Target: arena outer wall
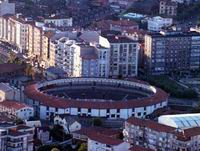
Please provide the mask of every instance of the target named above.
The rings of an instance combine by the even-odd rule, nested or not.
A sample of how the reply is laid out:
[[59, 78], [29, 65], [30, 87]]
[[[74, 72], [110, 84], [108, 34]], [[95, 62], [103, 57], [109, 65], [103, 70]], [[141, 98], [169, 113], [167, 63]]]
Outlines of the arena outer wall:
[[[141, 81], [136, 81], [120, 80], [112, 79], [90, 78], [70, 78], [66, 79], [62, 79], [44, 82], [30, 85], [26, 87], [24, 91], [26, 98], [25, 103], [31, 105], [35, 110], [35, 115], [43, 119], [48, 119], [52, 116], [59, 114], [64, 114], [84, 116], [95, 117], [118, 118], [126, 119], [132, 116], [139, 117], [137, 118], [142, 118], [160, 108], [166, 107], [168, 104], [168, 100], [169, 94], [158, 88], [149, 85]], [[142, 98], [134, 99], [123, 101], [108, 101], [110, 100], [100, 101], [88, 100], [86, 101], [70, 99], [62, 98], [54, 96], [48, 95], [38, 89], [49, 85], [64, 84], [70, 82], [73, 84], [73, 82], [79, 82], [84, 84], [84, 82], [93, 82], [109, 84], [119, 84], [136, 88], [140, 90], [146, 90], [154, 92], [152, 95], [146, 98]]]

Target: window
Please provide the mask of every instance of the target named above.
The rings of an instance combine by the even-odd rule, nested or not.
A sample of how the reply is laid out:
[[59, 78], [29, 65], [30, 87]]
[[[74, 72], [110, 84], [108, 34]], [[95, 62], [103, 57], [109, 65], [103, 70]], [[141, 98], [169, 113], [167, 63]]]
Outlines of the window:
[[111, 117], [114, 118], [115, 116], [115, 114], [112, 114]]

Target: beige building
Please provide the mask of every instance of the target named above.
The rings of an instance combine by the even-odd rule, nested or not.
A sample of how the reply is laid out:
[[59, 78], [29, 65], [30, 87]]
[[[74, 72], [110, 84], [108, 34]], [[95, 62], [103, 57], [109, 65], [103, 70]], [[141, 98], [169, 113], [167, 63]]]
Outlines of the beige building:
[[5, 15], [0, 18], [0, 38], [6, 41], [7, 41], [12, 44], [17, 46], [22, 51], [20, 52], [25, 52], [26, 49], [27, 51], [27, 46], [28, 26], [26, 22], [18, 16], [9, 15]]
[[37, 59], [40, 55], [42, 48], [42, 30], [34, 25], [30, 24], [28, 26], [28, 48], [27, 55], [29, 58], [33, 58]]
[[54, 35], [54, 33], [52, 32], [45, 32], [42, 36], [42, 44], [41, 59], [41, 63], [43, 66], [43, 67], [47, 68], [51, 66], [55, 66], [55, 47], [54, 43], [52, 43], [51, 39]]
[[45, 68], [56, 65], [55, 64], [55, 51], [53, 43], [51, 43], [51, 38], [54, 34], [50, 32], [43, 32], [42, 28], [35, 26], [34, 22], [29, 22], [27, 21], [19, 15], [14, 16], [12, 15], [5, 15], [2, 17], [0, 17], [0, 39], [1, 39], [10, 43], [18, 47], [21, 53], [24, 53], [30, 60], [30, 62], [34, 64], [37, 63]]

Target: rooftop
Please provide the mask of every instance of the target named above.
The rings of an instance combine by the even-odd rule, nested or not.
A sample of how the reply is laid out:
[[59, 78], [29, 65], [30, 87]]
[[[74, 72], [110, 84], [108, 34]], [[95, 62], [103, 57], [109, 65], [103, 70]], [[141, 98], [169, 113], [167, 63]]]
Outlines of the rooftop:
[[169, 37], [185, 37], [196, 36], [200, 36], [200, 33], [194, 31], [186, 32], [182, 32], [173, 31], [169, 32], [162, 32], [158, 33], [160, 32], [156, 33], [149, 33], [148, 35], [154, 38]]
[[128, 123], [142, 127], [146, 127], [152, 129], [156, 131], [170, 133], [174, 132], [176, 129], [172, 127], [161, 124], [150, 120], [145, 119], [141, 119], [133, 117], [129, 118], [127, 121]]
[[129, 38], [126, 36], [115, 36], [111, 35], [113, 36], [106, 36], [106, 37], [110, 43], [132, 43], [136, 41]]
[[123, 141], [112, 137], [107, 136], [102, 134], [96, 133], [91, 133], [93, 134], [89, 134], [88, 138], [89, 136], [89, 140], [90, 139], [103, 144], [112, 145], [110, 146], [118, 145], [122, 143], [123, 143]]
[[4, 106], [5, 107], [14, 109], [19, 110], [26, 107], [30, 107], [24, 103], [18, 102], [19, 101], [10, 100], [6, 100], [2, 102], [0, 102], [0, 106]]
[[163, 115], [158, 118], [159, 123], [160, 123], [171, 126], [177, 128], [186, 129], [188, 128], [200, 126], [200, 113], [195, 113], [197, 114], [185, 114], [169, 115]]
[[3, 63], [5, 64], [0, 64], [0, 74], [7, 73], [15, 72], [23, 69], [23, 67], [19, 65], [15, 64], [7, 63]]

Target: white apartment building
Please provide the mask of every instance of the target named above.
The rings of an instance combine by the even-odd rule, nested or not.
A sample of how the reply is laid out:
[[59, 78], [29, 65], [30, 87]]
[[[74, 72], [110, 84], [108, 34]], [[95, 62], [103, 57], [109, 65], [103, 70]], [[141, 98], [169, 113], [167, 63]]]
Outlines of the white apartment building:
[[79, 71], [80, 65], [80, 50], [79, 52], [75, 52], [75, 48], [73, 47], [72, 46], [77, 43], [76, 42], [75, 40], [70, 40], [69, 38], [65, 37], [63, 37], [58, 40], [54, 41], [56, 51], [55, 52], [55, 66], [60, 68], [67, 72], [67, 75], [71, 77], [74, 76], [79, 76], [80, 74], [80, 69]]
[[139, 45], [138, 41], [133, 40], [125, 36], [108, 36], [106, 37], [110, 43], [110, 64], [110, 71], [109, 75], [113, 77], [121, 76], [124, 77], [130, 77], [137, 76], [138, 70], [138, 59]]
[[2, 16], [6, 14], [13, 14], [14, 16], [15, 12], [15, 3], [9, 3], [9, 1], [7, 0], [1, 0], [0, 3], [0, 16]]
[[97, 49], [98, 59], [98, 69], [99, 77], [107, 77], [109, 76], [110, 64], [110, 44], [108, 40], [100, 35], [97, 31], [83, 31], [80, 37], [83, 40], [88, 43], [92, 46], [93, 46]]
[[2, 39], [9, 42], [14, 45], [16, 45], [19, 49], [20, 47], [20, 52], [25, 52], [25, 49], [26, 51], [28, 47], [27, 43], [28, 45], [28, 25], [24, 20], [20, 18], [20, 15], [13, 16], [11, 15], [5, 15], [2, 17], [0, 17], [0, 39]]
[[153, 31], [161, 31], [163, 27], [168, 27], [172, 25], [173, 23], [173, 19], [171, 18], [163, 18], [159, 16], [155, 16], [157, 17], [149, 18], [147, 22], [148, 22], [148, 30]]
[[88, 151], [128, 151], [130, 147], [130, 144], [121, 140], [104, 135], [96, 133], [93, 133], [88, 136]]
[[58, 125], [62, 126], [65, 133], [72, 133], [81, 129], [81, 125], [77, 120], [72, 117], [67, 117], [66, 115], [66, 118], [64, 113], [63, 115], [65, 116], [59, 115], [55, 116], [54, 119], [54, 125]]
[[5, 100], [7, 101], [0, 102], [0, 112], [6, 112], [9, 116], [13, 117], [13, 116], [23, 120], [28, 120], [29, 118], [34, 116], [34, 111], [32, 107], [30, 107], [27, 105], [23, 103], [17, 102], [18, 101]]
[[5, 83], [0, 83], [0, 102], [1, 102], [8, 99], [9, 100], [15, 100], [20, 101], [20, 90], [14, 87], [11, 87], [9, 84]]
[[58, 27], [71, 27], [73, 25], [73, 21], [72, 17], [66, 18], [61, 17], [54, 15], [50, 16], [49, 18], [45, 18], [44, 23], [49, 24], [53, 24]]
[[54, 42], [56, 43], [55, 44], [56, 50], [56, 57], [55, 55], [56, 60], [55, 62], [57, 67], [61, 68], [62, 69], [67, 72], [68, 76], [73, 77], [108, 77], [109, 63], [108, 64], [109, 56], [109, 49], [102, 47], [98, 45], [93, 46], [88, 44], [84, 42], [79, 42], [76, 40], [71, 40], [68, 38], [64, 37]]
[[[12, 125], [4, 123], [0, 123], [0, 126], [1, 127], [0, 132], [0, 147], [1, 151], [33, 151], [33, 142], [34, 128], [28, 127], [23, 125], [15, 126], [16, 125], [10, 126]], [[2, 124], [4, 125], [2, 126], [1, 126]]]

